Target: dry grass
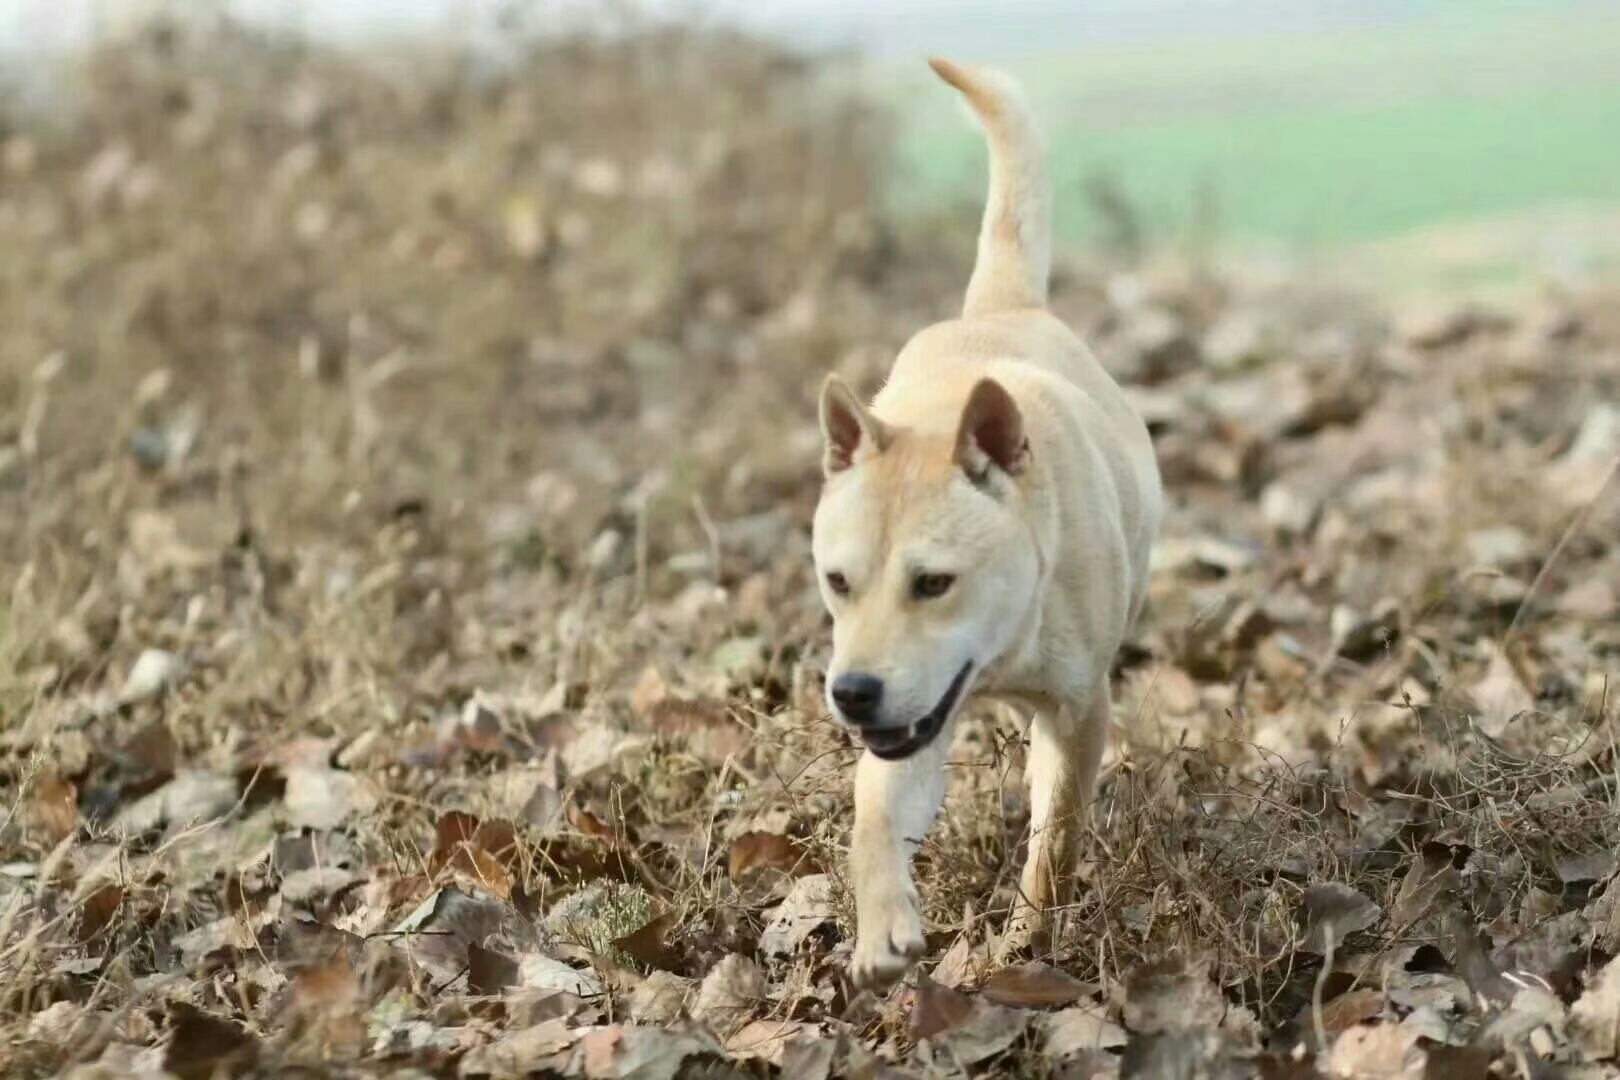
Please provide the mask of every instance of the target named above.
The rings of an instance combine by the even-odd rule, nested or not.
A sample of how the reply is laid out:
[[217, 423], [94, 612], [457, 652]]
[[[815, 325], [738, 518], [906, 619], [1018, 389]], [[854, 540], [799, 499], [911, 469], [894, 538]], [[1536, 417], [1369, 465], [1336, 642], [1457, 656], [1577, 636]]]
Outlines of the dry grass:
[[[1154, 269], [1137, 276], [1066, 264], [1054, 304], [1093, 340], [1151, 417], [1174, 504], [1148, 618], [1119, 670], [1118, 740], [1105, 769], [1081, 895], [1038, 967], [986, 982], [985, 948], [1011, 898], [1025, 816], [1017, 725], [987, 709], [960, 724], [947, 811], [919, 857], [933, 976], [879, 1002], [844, 983], [851, 914], [841, 875], [854, 747], [821, 712], [822, 615], [809, 577], [808, 524], [819, 478], [812, 392], [829, 367], [872, 387], [904, 336], [959, 302], [973, 222], [901, 230], [880, 217], [882, 119], [815, 88], [812, 67], [751, 42], [676, 33], [543, 47], [507, 74], [479, 78], [423, 61], [407, 77], [293, 44], [161, 34], [90, 59], [72, 124], [15, 115], [0, 127], [0, 563], [11, 586], [0, 627], [0, 981], [7, 1075], [45, 1075], [99, 1060], [107, 1075], [267, 1071], [618, 1074], [641, 1045], [668, 1077], [708, 1053], [749, 1074], [855, 1075], [872, 1052], [906, 1073], [1168, 1075], [1185, 1066], [1311, 1076], [1300, 1042], [1357, 1076], [1345, 1029], [1422, 1030], [1430, 1068], [1463, 1043], [1494, 1059], [1601, 1068], [1591, 1043], [1501, 990], [1543, 984], [1562, 1011], [1620, 946], [1620, 757], [1615, 753], [1619, 499], [1602, 485], [1620, 437], [1603, 403], [1620, 399], [1620, 306], [1603, 294], [1549, 298], [1547, 310], [1393, 325], [1366, 302]], [[1096, 1023], [1095, 1053], [1060, 1052], [1054, 1024]]]

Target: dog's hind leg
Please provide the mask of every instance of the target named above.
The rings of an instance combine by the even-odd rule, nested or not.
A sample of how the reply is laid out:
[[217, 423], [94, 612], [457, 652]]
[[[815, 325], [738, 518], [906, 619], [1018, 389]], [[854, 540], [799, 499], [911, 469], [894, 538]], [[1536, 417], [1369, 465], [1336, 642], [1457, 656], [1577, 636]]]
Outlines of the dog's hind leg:
[[1073, 704], [1052, 704], [1037, 710], [1031, 725], [1027, 770], [1030, 783], [1030, 840], [1017, 894], [998, 952], [1004, 962], [1030, 950], [1049, 927], [1049, 909], [1070, 903], [1075, 891], [1075, 863], [1097, 772], [1106, 743], [1111, 710], [1107, 681], [1103, 679], [1087, 700]]
[[951, 732], [946, 730], [927, 747], [901, 762], [884, 761], [867, 752], [857, 765], [855, 781], [855, 815], [850, 865], [856, 902], [857, 936], [852, 966], [853, 979], [859, 986], [882, 987], [900, 977], [925, 948], [919, 898], [911, 870], [911, 857], [938, 814], [945, 790], [944, 762], [949, 749]]

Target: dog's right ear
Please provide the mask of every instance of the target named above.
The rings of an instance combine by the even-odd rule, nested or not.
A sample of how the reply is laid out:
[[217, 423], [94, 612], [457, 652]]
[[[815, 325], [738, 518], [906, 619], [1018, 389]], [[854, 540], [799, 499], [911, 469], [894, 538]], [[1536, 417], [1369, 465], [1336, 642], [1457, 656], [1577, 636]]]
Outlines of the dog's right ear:
[[956, 461], [976, 483], [983, 481], [989, 467], [993, 465], [1010, 475], [1016, 476], [1024, 470], [1029, 458], [1029, 446], [1020, 409], [1006, 389], [994, 379], [982, 378], [974, 386], [965, 405], [958, 432], [956, 450]]
[[890, 442], [891, 432], [883, 422], [872, 414], [845, 382], [836, 375], [829, 375], [823, 384], [820, 400], [820, 419], [824, 442], [823, 472], [829, 477], [849, 468], [861, 458], [881, 452]]

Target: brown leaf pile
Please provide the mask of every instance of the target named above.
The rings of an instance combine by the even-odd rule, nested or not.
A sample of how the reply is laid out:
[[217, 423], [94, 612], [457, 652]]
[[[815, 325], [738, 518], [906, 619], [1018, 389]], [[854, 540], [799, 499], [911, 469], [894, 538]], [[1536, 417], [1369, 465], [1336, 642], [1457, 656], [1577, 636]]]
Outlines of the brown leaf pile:
[[958, 305], [973, 234], [971, 215], [938, 230], [893, 226], [880, 207], [879, 119], [830, 93], [805, 61], [729, 35], [670, 32], [543, 44], [496, 72], [415, 56], [379, 64], [230, 31], [199, 38], [162, 29], [88, 59], [67, 122], [10, 109], [0, 131], [0, 647], [0, 1058], [7, 1076], [421, 1075], [518, 1076], [1600, 1077], [1620, 1074], [1620, 801], [1614, 673], [1620, 669], [1620, 294], [1561, 295], [1520, 311], [1454, 308], [1389, 319], [1372, 301], [1166, 269], [1062, 266], [1053, 304], [1092, 340], [1152, 424], [1172, 501], [1147, 618], [1117, 671], [1119, 706], [1079, 894], [1045, 955], [997, 971], [986, 948], [1011, 900], [1025, 819], [1017, 725], [988, 708], [959, 725], [946, 812], [916, 860], [931, 938], [924, 971], [881, 1001], [847, 984], [852, 906], [842, 874], [854, 749], [820, 706], [825, 624], [809, 573], [808, 526], [819, 478], [813, 390], [830, 367], [872, 388], [905, 335]]

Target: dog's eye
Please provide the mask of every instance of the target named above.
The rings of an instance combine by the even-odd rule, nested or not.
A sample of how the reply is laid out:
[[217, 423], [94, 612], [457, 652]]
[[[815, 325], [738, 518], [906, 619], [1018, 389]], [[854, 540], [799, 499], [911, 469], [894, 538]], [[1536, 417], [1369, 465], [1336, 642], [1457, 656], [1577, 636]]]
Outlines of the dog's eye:
[[924, 573], [914, 577], [912, 584], [912, 595], [918, 599], [932, 599], [940, 597], [949, 591], [956, 579], [952, 574]]
[[842, 573], [834, 571], [826, 574], [826, 582], [830, 591], [840, 597], [846, 597], [849, 593], [849, 585], [847, 579]]

